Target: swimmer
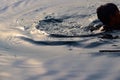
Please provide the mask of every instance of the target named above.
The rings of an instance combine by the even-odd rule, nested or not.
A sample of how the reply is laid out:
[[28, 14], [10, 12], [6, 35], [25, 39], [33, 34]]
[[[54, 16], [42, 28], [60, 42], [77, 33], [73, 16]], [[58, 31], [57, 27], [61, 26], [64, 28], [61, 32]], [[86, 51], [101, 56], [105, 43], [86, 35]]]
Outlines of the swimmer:
[[103, 5], [102, 4], [99, 8], [98, 6], [96, 13], [97, 11], [97, 16], [98, 18], [103, 24], [104, 25], [102, 30], [105, 31], [118, 30], [120, 30], [120, 12], [117, 6], [113, 3], [108, 3]]

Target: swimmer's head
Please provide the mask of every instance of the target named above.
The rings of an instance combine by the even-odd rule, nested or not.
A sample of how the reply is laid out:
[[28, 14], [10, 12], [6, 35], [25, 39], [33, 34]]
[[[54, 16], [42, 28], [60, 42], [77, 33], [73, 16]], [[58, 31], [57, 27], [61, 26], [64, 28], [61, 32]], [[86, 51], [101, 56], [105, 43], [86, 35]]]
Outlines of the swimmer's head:
[[111, 3], [106, 3], [108, 4], [101, 5], [101, 6], [97, 8], [97, 16], [98, 18], [104, 25], [111, 26], [120, 24], [120, 13], [118, 8], [115, 4]]

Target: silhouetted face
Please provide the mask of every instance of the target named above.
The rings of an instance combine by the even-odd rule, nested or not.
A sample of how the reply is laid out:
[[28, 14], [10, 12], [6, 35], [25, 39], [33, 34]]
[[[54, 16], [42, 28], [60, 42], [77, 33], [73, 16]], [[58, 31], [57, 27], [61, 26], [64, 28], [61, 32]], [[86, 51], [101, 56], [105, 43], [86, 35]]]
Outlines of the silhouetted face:
[[114, 26], [119, 25], [120, 27], [120, 11], [116, 11], [115, 15], [111, 16], [110, 19], [110, 24], [109, 22], [110, 26]]

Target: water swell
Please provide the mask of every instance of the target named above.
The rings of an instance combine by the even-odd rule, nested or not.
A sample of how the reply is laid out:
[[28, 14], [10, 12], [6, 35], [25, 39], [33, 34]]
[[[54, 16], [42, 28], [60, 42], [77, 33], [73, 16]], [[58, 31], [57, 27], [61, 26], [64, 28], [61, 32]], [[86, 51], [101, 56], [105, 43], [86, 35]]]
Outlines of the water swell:
[[[72, 15], [68, 16], [62, 15], [64, 16], [57, 17], [52, 14], [53, 15], [49, 15], [45, 16], [45, 18], [41, 20], [39, 20], [39, 22], [34, 25], [30, 26], [31, 27], [27, 26], [24, 26], [26, 32], [29, 32], [29, 34], [26, 34], [28, 37], [23, 36], [19, 38], [25, 41], [29, 42], [36, 45], [47, 45], [51, 46], [66, 45], [75, 45], [79, 46], [81, 44], [79, 44], [84, 37], [97, 37], [103, 34], [102, 32], [98, 33], [92, 33], [91, 30], [95, 30], [99, 28], [102, 25], [100, 21], [98, 20], [92, 21], [89, 25], [85, 26], [82, 26], [79, 22], [80, 17], [85, 17], [85, 18], [89, 16], [85, 15], [87, 16], [79, 15]], [[46, 34], [38, 34], [41, 33], [42, 33], [43, 32]], [[37, 35], [41, 37], [39, 37], [35, 36]], [[35, 32], [37, 32], [38, 30], [38, 33], [34, 33]], [[76, 21], [77, 20], [79, 21]]]

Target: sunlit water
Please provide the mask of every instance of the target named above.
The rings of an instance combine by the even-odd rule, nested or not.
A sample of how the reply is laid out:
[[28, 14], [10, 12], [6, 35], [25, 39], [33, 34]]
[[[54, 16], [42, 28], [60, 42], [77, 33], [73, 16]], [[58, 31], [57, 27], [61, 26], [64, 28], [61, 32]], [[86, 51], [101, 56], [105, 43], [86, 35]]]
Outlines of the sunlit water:
[[[119, 60], [120, 54], [119, 50], [120, 46], [119, 39], [119, 31], [110, 32], [105, 34], [111, 34], [114, 38], [110, 39], [101, 38], [104, 34], [101, 34], [103, 32], [98, 31], [92, 33], [90, 29], [97, 28], [95, 27], [102, 24], [97, 20], [96, 13], [96, 8], [100, 5], [109, 2], [113, 2], [120, 6], [120, 1], [116, 0], [100, 0], [102, 1], [96, 0], [75, 0], [77, 1], [70, 0], [66, 0], [62, 1], [58, 0], [43, 0], [45, 1], [37, 0], [0, 0], [0, 7], [0, 80], [120, 80], [119, 74], [120, 74], [120, 64]], [[109, 52], [109, 50], [114, 50], [114, 52]], [[104, 50], [108, 50], [105, 53]]]

